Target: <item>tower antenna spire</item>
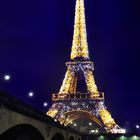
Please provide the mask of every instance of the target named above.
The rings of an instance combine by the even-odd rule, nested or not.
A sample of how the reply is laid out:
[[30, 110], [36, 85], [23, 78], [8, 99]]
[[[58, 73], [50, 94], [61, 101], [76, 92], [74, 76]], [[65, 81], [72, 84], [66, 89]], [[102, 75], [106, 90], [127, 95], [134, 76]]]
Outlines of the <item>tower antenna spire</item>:
[[89, 58], [88, 44], [87, 41], [86, 25], [85, 17], [85, 13], [84, 0], [76, 0], [75, 14], [75, 18], [74, 31], [72, 45], [71, 55], [71, 59], [73, 59], [77, 57]]

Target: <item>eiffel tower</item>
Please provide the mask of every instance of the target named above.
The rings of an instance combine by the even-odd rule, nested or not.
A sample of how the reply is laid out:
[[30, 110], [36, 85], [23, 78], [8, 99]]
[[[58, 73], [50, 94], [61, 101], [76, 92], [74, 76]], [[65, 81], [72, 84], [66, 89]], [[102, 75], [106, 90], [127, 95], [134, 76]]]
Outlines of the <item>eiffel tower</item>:
[[[52, 99], [53, 103], [51, 107], [47, 113], [47, 115], [51, 116], [55, 121], [59, 121], [63, 125], [72, 127], [80, 131], [85, 133], [96, 132], [121, 133], [125, 133], [125, 130], [118, 126], [107, 109], [104, 103], [104, 94], [103, 92], [99, 92], [95, 83], [94, 77], [93, 74], [94, 66], [92, 61], [90, 61], [88, 47], [86, 30], [85, 15], [84, 0], [76, 0], [75, 17], [74, 33], [73, 38], [71, 54], [70, 58], [71, 58], [69, 62], [66, 62], [67, 70], [61, 87], [59, 93], [55, 94], [52, 95]], [[80, 87], [84, 88], [84, 82], [85, 82], [85, 90], [81, 89], [80, 88]], [[81, 81], [84, 81], [82, 87], [80, 85]]]

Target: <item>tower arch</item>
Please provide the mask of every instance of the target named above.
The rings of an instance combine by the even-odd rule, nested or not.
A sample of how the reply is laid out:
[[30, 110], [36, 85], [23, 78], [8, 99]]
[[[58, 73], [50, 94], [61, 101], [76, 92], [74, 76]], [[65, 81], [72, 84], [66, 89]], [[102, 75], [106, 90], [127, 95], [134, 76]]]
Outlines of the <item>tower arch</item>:
[[71, 111], [64, 113], [64, 116], [67, 116], [65, 117], [69, 119], [65, 119], [65, 123], [63, 124], [68, 125], [73, 122], [79, 119], [84, 119], [85, 118], [90, 120], [91, 121], [95, 122], [96, 123], [101, 127], [102, 127], [102, 122], [93, 114], [88, 111], [82, 110], [73, 110], [75, 111]]

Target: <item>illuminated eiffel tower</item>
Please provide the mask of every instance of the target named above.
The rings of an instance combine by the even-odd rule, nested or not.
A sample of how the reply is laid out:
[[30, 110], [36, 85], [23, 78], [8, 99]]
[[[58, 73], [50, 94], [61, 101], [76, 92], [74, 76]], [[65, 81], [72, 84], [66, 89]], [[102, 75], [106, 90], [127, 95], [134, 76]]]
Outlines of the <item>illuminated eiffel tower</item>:
[[[59, 121], [62, 124], [66, 126], [74, 127], [76, 129], [86, 133], [98, 132], [121, 133], [125, 133], [125, 130], [119, 127], [116, 123], [107, 109], [104, 104], [104, 93], [98, 91], [97, 86], [96, 86], [93, 74], [94, 66], [92, 61], [91, 63], [89, 56], [87, 39], [86, 28], [85, 17], [84, 0], [76, 0], [75, 22], [74, 29], [73, 41], [72, 46], [71, 57], [70, 62], [66, 62], [67, 70], [66, 74], [61, 87], [59, 93], [55, 94], [52, 95], [53, 104], [47, 113], [47, 115], [51, 116], [55, 121]], [[85, 87], [85, 91], [82, 93], [80, 87], [78, 83], [80, 82], [81, 84], [81, 81], [84, 81], [86, 86]]]

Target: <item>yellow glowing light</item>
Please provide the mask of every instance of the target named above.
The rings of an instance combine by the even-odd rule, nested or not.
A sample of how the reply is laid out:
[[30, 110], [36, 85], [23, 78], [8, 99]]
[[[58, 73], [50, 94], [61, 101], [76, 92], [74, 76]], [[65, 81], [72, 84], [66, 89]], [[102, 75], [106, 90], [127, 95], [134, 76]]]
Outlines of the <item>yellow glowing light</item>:
[[103, 122], [108, 129], [112, 129], [116, 124], [114, 120], [111, 116], [109, 112], [105, 109], [100, 109], [102, 110], [99, 110], [100, 115], [103, 121]]
[[55, 116], [58, 112], [58, 110], [54, 108], [50, 108], [48, 112], [47, 111], [47, 115], [48, 115], [53, 118], [55, 117]]
[[84, 73], [85, 75], [87, 87], [89, 92], [93, 94], [97, 94], [98, 95], [97, 85], [96, 87], [95, 82], [92, 72], [93, 71], [87, 71]]
[[74, 77], [74, 73], [70, 71], [72, 70], [68, 69], [65, 75], [65, 77], [63, 81], [62, 85], [60, 89], [59, 94], [67, 94], [70, 88], [71, 81], [72, 81]]
[[71, 59], [73, 59], [77, 57], [84, 57], [89, 58], [88, 46], [87, 39], [86, 31], [85, 16], [84, 1], [82, 0], [77, 0], [76, 2], [76, 6], [75, 21], [74, 30], [73, 41], [72, 46]]

